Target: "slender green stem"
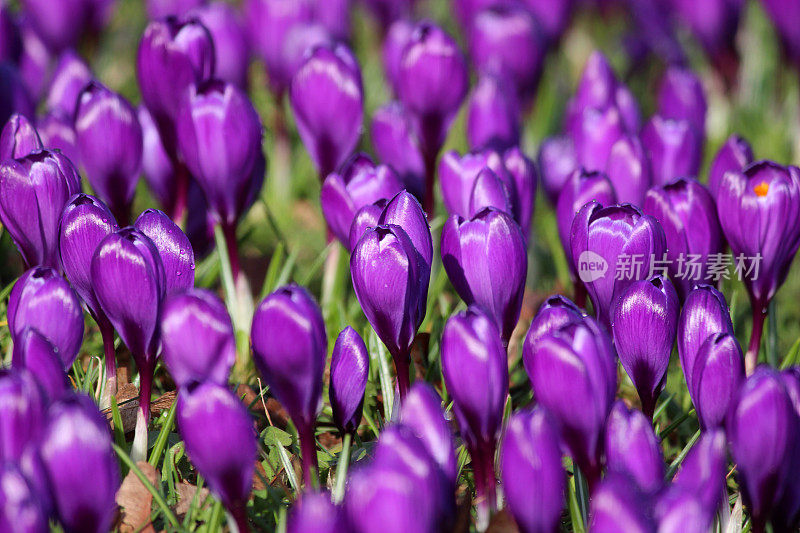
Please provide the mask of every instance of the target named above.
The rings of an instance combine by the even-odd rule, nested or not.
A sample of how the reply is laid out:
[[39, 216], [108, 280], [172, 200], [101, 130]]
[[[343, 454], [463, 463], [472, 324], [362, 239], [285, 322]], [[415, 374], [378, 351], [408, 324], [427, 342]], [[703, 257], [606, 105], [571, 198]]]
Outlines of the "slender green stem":
[[575, 482], [575, 488], [576, 496], [580, 511], [583, 524], [587, 524], [588, 516], [588, 506], [589, 494], [587, 482], [585, 477], [578, 466], [573, 463], [573, 470]]
[[220, 525], [224, 511], [222, 503], [220, 500], [215, 500], [208, 523], [207, 531], [210, 533], [220, 531]]
[[685, 421], [696, 411], [692, 408], [689, 412], [684, 413], [671, 423], [665, 429], [659, 433], [660, 440], [665, 439], [672, 431], [678, 427]]
[[697, 441], [701, 434], [701, 430], [698, 429], [694, 435], [690, 439], [686, 445], [681, 451], [675, 459], [670, 465], [667, 472], [666, 477], [667, 479], [671, 479], [674, 474], [682, 463], [688, 453]]
[[233, 321], [234, 328], [238, 330], [242, 328], [238, 323], [238, 313], [233, 312], [238, 308], [237, 293], [225, 235], [221, 224], [216, 224], [214, 228], [215, 239], [221, 267], [221, 271], [222, 283], [225, 294], [226, 303]]
[[568, 501], [569, 511], [572, 522], [572, 530], [576, 533], [584, 533], [585, 531], [584, 520], [582, 515], [581, 506], [578, 502], [575, 479], [574, 476], [569, 479], [568, 488]]
[[332, 496], [334, 503], [340, 503], [344, 497], [346, 479], [349, 466], [352, 437], [352, 433], [345, 433], [342, 443], [342, 449], [339, 455], [336, 472], [336, 477], [334, 489]]
[[175, 528], [179, 528], [179, 523], [176, 517], [160, 493], [150, 482], [144, 474], [132, 460], [126, 452], [119, 446], [115, 443], [112, 443], [112, 447], [118, 456], [123, 462], [137, 477], [148, 492], [150, 492], [156, 504], [162, 511], [167, 521]]

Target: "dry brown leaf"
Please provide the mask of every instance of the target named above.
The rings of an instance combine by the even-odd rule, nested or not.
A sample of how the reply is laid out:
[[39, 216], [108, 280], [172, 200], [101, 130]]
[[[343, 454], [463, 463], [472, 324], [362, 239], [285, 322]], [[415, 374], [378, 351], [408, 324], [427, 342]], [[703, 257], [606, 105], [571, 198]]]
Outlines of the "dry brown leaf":
[[505, 509], [496, 513], [492, 518], [486, 531], [486, 533], [519, 533], [519, 530], [512, 516]]
[[[188, 511], [197, 492], [197, 486], [184, 482], [177, 485], [176, 489], [179, 497], [179, 501], [173, 510], [179, 518], [182, 518]], [[202, 488], [197, 496], [198, 509], [201, 509], [208, 504], [207, 499], [209, 495], [209, 492], [207, 488]]]
[[[138, 530], [144, 533], [154, 533], [154, 528], [150, 522], [152, 503], [152, 496], [133, 471], [129, 471], [116, 495], [116, 502], [122, 509], [122, 522], [119, 530], [124, 533], [131, 533]], [[138, 468], [142, 471], [151, 484], [155, 484], [159, 474], [149, 463], [141, 461], [137, 463]]]
[[[115, 396], [122, 423], [124, 433], [128, 434], [134, 431], [136, 422], [138, 408], [139, 404], [138, 397], [139, 392], [136, 386], [130, 383], [124, 383], [118, 390]], [[158, 416], [162, 411], [167, 410], [171, 407], [175, 400], [177, 395], [176, 391], [170, 391], [165, 393], [151, 403], [151, 412], [152, 416]], [[112, 412], [110, 408], [103, 411], [113, 429]]]

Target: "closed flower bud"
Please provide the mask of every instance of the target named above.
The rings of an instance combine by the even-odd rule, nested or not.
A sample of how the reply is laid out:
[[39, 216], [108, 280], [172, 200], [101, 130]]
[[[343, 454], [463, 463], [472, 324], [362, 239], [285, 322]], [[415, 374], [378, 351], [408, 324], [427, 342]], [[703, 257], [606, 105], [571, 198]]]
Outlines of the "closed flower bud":
[[72, 114], [68, 115], [62, 110], [57, 109], [49, 112], [38, 120], [37, 127], [43, 145], [52, 150], [60, 150], [76, 167], [80, 166], [80, 154], [77, 145], [77, 141]]
[[[659, 223], [652, 217], [644, 214], [636, 207], [629, 204], [615, 205], [603, 208], [595, 201], [581, 208], [573, 223], [571, 238], [572, 260], [581, 280], [585, 283], [599, 319], [608, 328], [613, 318], [617, 300], [624, 290], [632, 283], [647, 276], [654, 260], [663, 258], [666, 247], [664, 232]], [[624, 276], [619, 276], [617, 269], [626, 267], [624, 261], [633, 257], [642, 259], [641, 267], [632, 269]], [[588, 269], [588, 263], [605, 265], [602, 271]]]
[[44, 532], [49, 530], [47, 513], [35, 489], [18, 466], [13, 463], [7, 462], [0, 467], [0, 508], [4, 509], [0, 517], [0, 530], [12, 532]]
[[51, 406], [48, 413], [49, 420], [42, 439], [41, 456], [60, 522], [70, 531], [83, 531], [89, 533], [100, 533], [110, 530], [117, 507], [114, 497], [120, 484], [118, 464], [111, 443], [111, 435], [106, 421], [90, 398], [82, 394], [76, 394]]
[[164, 19], [170, 16], [181, 16], [193, 9], [201, 6], [206, 3], [206, 0], [146, 0], [145, 5], [147, 14], [150, 20]]
[[588, 528], [594, 533], [617, 533], [623, 531], [627, 533], [646, 533], [655, 531], [656, 527], [650, 516], [647, 501], [637, 489], [636, 485], [629, 477], [619, 474], [611, 474], [605, 477], [592, 496]]
[[14, 114], [3, 127], [0, 136], [0, 162], [9, 159], [18, 159], [23, 157], [36, 150], [41, 149], [43, 145], [35, 128], [28, 118], [23, 115], [18, 114]]
[[366, 231], [379, 225], [379, 219], [387, 202], [384, 199], [377, 202], [364, 206], [355, 213], [350, 229], [348, 238], [349, 250], [354, 250], [359, 241]]
[[85, 60], [72, 50], [65, 50], [59, 57], [51, 79], [47, 97], [47, 108], [52, 111], [59, 110], [69, 117], [74, 116], [79, 94], [92, 79], [92, 73]]
[[709, 285], [702, 284], [695, 287], [686, 296], [677, 329], [677, 345], [680, 360], [687, 386], [691, 393], [692, 374], [699, 350], [706, 339], [719, 333], [733, 333], [733, 327], [727, 304], [724, 295], [715, 288]]
[[177, 400], [176, 422], [190, 460], [204, 478], [212, 492], [219, 498], [235, 519], [240, 531], [248, 530], [245, 507], [250, 493], [257, 455], [257, 441], [252, 419], [246, 408], [233, 393], [223, 386], [208, 382], [183, 390]]
[[507, 189], [504, 183], [492, 170], [487, 167], [482, 169], [478, 174], [473, 184], [467, 211], [465, 216], [473, 217], [483, 210], [489, 208], [493, 208], [514, 217], [514, 211], [512, 204], [513, 193]]
[[637, 137], [627, 136], [616, 141], [611, 148], [605, 168], [606, 174], [613, 185], [619, 202], [641, 206], [652, 179], [649, 161], [642, 145]]
[[702, 136], [696, 131], [691, 123], [685, 120], [669, 119], [655, 114], [644, 127], [641, 134], [642, 143], [649, 156], [652, 168], [653, 184], [658, 185], [667, 184], [678, 178], [685, 177], [696, 177], [700, 168], [702, 152]]
[[208, 30], [212, 38], [215, 55], [215, 74], [217, 78], [236, 85], [243, 90], [247, 90], [247, 72], [249, 64], [249, 47], [241, 20], [234, 7], [224, 2], [215, 2], [197, 9], [192, 12]]
[[399, 76], [400, 66], [404, 49], [411, 39], [415, 26], [411, 21], [404, 19], [400, 19], [395, 22], [389, 27], [384, 40], [382, 51], [383, 66], [386, 74], [387, 82], [396, 96], [398, 90]]
[[701, 425], [706, 429], [719, 427], [723, 425], [732, 399], [736, 396], [740, 385], [744, 380], [744, 358], [737, 340], [731, 333], [720, 333], [709, 336], [699, 348], [692, 372], [692, 381], [690, 391]]
[[482, 307], [495, 323], [505, 343], [509, 340], [519, 318], [527, 273], [526, 244], [518, 225], [505, 213], [491, 209], [485, 209], [468, 220], [455, 215], [448, 219], [442, 231], [441, 252], [444, 267], [452, 284], [466, 304]]
[[70, 197], [80, 191], [80, 176], [70, 161], [60, 153], [43, 150], [38, 150], [20, 159], [10, 160], [0, 163], [0, 220], [22, 255], [25, 262], [30, 267], [35, 266], [56, 267], [58, 263], [58, 227], [61, 213]]
[[337, 169], [346, 159], [356, 146], [360, 135], [363, 110], [363, 91], [360, 68], [353, 54], [344, 44], [319, 45], [308, 52], [303, 64], [293, 76], [289, 92], [289, 96], [300, 136], [321, 179]]
[[467, 137], [469, 145], [475, 150], [490, 149], [503, 150], [519, 144], [520, 134], [520, 112], [517, 99], [510, 84], [504, 77], [491, 74], [484, 74], [474, 89], [469, 99], [467, 115]]
[[[448, 211], [453, 215], [470, 216], [470, 207], [476, 182], [480, 173], [486, 168], [492, 171], [505, 188], [506, 202], [514, 206], [513, 202], [516, 198], [514, 183], [504, 165], [500, 154], [492, 150], [488, 150], [480, 152], [472, 152], [461, 155], [454, 151], [450, 151], [444, 154], [439, 162], [438, 171], [444, 203]], [[515, 212], [509, 212], [510, 216], [514, 216]]]
[[707, 107], [705, 95], [701, 81], [691, 70], [683, 67], [671, 66], [666, 71], [661, 81], [658, 96], [658, 114], [664, 118], [668, 119], [688, 121], [701, 137], [705, 131], [705, 123]]
[[34, 328], [26, 327], [15, 339], [12, 361], [12, 368], [18, 371], [23, 369], [33, 376], [45, 394], [46, 398], [51, 401], [60, 397], [71, 389], [63, 364], [59, 356], [58, 348]]
[[170, 296], [164, 302], [161, 313], [160, 324], [163, 359], [175, 383], [181, 388], [187, 387], [193, 382], [203, 383], [212, 382], [223, 386], [227, 384], [229, 372], [235, 361], [236, 349], [232, 323], [224, 304], [215, 294], [203, 289], [189, 289], [188, 291]]
[[378, 158], [381, 162], [390, 166], [398, 173], [406, 189], [419, 198], [423, 193], [425, 169], [425, 165], [418, 138], [414, 132], [409, 114], [399, 102], [393, 101], [377, 109], [373, 115], [370, 130], [372, 141]]
[[0, 124], [5, 124], [13, 114], [20, 114], [32, 119], [35, 115], [35, 107], [27, 88], [16, 67], [10, 63], [0, 63]]
[[588, 170], [605, 170], [613, 147], [620, 139], [625, 138], [626, 128], [619, 110], [613, 106], [603, 108], [586, 108], [580, 116], [578, 120], [576, 129], [572, 131], [572, 138], [574, 143], [577, 161]]
[[612, 407], [606, 426], [605, 443], [606, 464], [608, 471], [629, 476], [638, 486], [643, 493], [651, 495], [660, 490], [664, 483], [664, 461], [659, 442], [654, 432], [650, 419], [640, 411], [628, 409], [621, 400], [617, 400]]
[[164, 270], [165, 280], [165, 296], [182, 292], [194, 286], [195, 264], [193, 250], [188, 238], [178, 226], [166, 215], [161, 210], [149, 209], [141, 213], [135, 222], [134, 227], [150, 239], [158, 250]]
[[544, 192], [552, 205], [556, 204], [561, 191], [563, 187], [578, 166], [577, 158], [572, 140], [566, 136], [559, 136], [546, 139], [542, 144], [539, 151], [538, 162]]
[[729, 137], [719, 150], [712, 161], [709, 169], [708, 178], [708, 187], [713, 197], [716, 198], [719, 187], [725, 174], [730, 171], [737, 172], [741, 172], [754, 160], [752, 148], [748, 141], [739, 135], [734, 134]]
[[64, 369], [70, 367], [77, 356], [82, 343], [84, 326], [83, 311], [78, 297], [65, 279], [54, 270], [49, 268], [38, 267], [28, 271], [19, 278], [9, 296], [8, 311], [8, 323], [12, 338], [16, 341], [26, 327], [34, 328], [57, 348]]
[[527, 241], [530, 234], [530, 228], [535, 206], [535, 201], [538, 178], [536, 167], [533, 161], [526, 156], [519, 147], [512, 147], [503, 154], [503, 162], [514, 183], [517, 197], [517, 220]]
[[585, 313], [566, 297], [560, 295], [556, 295], [548, 298], [541, 306], [531, 322], [523, 344], [523, 362], [528, 376], [532, 375], [533, 354], [537, 344], [540, 339], [558, 329], [569, 322], [582, 319]]
[[128, 101], [98, 83], [91, 83], [79, 94], [75, 122], [75, 128], [81, 161], [90, 183], [100, 198], [104, 200], [120, 222], [127, 223], [130, 217], [130, 208], [138, 179], [142, 155], [142, 132], [136, 112]]
[[360, 424], [364, 397], [369, 371], [369, 354], [363, 340], [353, 328], [348, 326], [338, 335], [331, 357], [330, 380], [329, 393], [334, 420], [341, 433], [354, 433]]
[[564, 500], [566, 476], [562, 462], [559, 435], [546, 410], [539, 408], [532, 411], [524, 411], [516, 413], [510, 418], [502, 444], [500, 461], [504, 491], [508, 504], [517, 524], [524, 533], [545, 533], [557, 531]]
[[92, 15], [93, 5], [83, 0], [74, 0], [52, 3], [40, 0], [24, 0], [23, 5], [25, 9], [25, 14], [35, 30], [45, 43], [49, 50], [56, 52], [77, 46], [79, 40], [87, 26], [88, 21]]
[[157, 128], [149, 112], [146, 107], [140, 106], [138, 110], [138, 117], [142, 130], [143, 138], [142, 170], [144, 179], [153, 195], [167, 213], [175, 214], [177, 210], [179, 180], [176, 167], [166, 152]]
[[18, 463], [21, 459], [27, 447], [32, 444], [36, 445], [44, 429], [46, 401], [33, 374], [23, 370], [14, 369], [0, 371], [0, 420], [0, 458], [3, 462]]
[[562, 0], [554, 3], [547, 0], [525, 0], [524, 4], [534, 15], [546, 37], [548, 44], [552, 44], [556, 42], [567, 27], [568, 26], [575, 2], [572, 0]]
[[616, 349], [623, 366], [634, 385], [641, 400], [643, 412], [651, 419], [655, 408], [656, 401], [666, 381], [666, 374], [675, 338], [680, 309], [680, 304], [677, 293], [669, 280], [661, 276], [656, 276], [647, 280], [635, 281], [621, 293], [617, 302], [613, 322], [613, 334]]
[[292, 507], [287, 520], [287, 533], [338, 533], [345, 527], [343, 514], [341, 509], [332, 503], [329, 495], [323, 492], [313, 493], [304, 493]]

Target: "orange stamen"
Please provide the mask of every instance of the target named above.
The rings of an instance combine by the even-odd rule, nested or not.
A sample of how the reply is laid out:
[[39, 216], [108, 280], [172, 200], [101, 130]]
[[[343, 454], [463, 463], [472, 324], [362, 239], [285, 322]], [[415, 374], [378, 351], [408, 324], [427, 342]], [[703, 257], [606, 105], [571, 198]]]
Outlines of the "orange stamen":
[[763, 181], [762, 182], [755, 186], [754, 188], [754, 192], [755, 192], [757, 196], [762, 197], [766, 196], [768, 193], [769, 189], [769, 185], [767, 182]]

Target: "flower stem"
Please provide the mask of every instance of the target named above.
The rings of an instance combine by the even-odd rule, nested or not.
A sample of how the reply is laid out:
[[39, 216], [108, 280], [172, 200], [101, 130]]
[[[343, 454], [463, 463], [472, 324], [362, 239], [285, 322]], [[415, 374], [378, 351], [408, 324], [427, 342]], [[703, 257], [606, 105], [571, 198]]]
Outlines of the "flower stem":
[[751, 335], [748, 350], [745, 357], [745, 367], [747, 376], [751, 375], [757, 365], [759, 352], [763, 330], [764, 320], [766, 316], [766, 307], [759, 305], [753, 305], [753, 315]]
[[183, 162], [177, 161], [173, 163], [175, 171], [176, 181], [176, 190], [173, 205], [168, 207], [169, 211], [169, 215], [180, 227], [185, 228], [185, 222], [188, 192], [190, 177], [188, 169]]
[[130, 456], [134, 463], [147, 460], [148, 434], [148, 427], [150, 415], [150, 404], [153, 374], [153, 365], [149, 363], [140, 366], [139, 371], [140, 386], [139, 399], [139, 405], [133, 443]]
[[114, 330], [110, 323], [106, 320], [101, 319], [98, 323], [103, 343], [106, 373], [106, 382], [100, 402], [100, 409], [107, 409], [111, 404], [111, 398], [115, 396], [117, 391], [117, 380], [114, 341]]
[[496, 506], [496, 482], [494, 468], [495, 445], [493, 441], [476, 447], [470, 451], [473, 461], [473, 467], [475, 479], [477, 518], [477, 522], [476, 526], [479, 531], [485, 531], [489, 524], [490, 517]]
[[394, 357], [393, 357], [396, 369], [398, 389], [401, 404], [405, 398], [409, 388], [410, 388], [410, 355], [407, 353], [401, 353]]
[[252, 302], [249, 291], [249, 286], [239, 267], [238, 247], [235, 235], [235, 226], [218, 223], [214, 228], [215, 239], [221, 267], [221, 279], [225, 295], [226, 306], [230, 315], [236, 334], [237, 359], [233, 374], [240, 378], [246, 373], [250, 363], [248, 342], [249, 337], [250, 323], [252, 316]]
[[[250, 528], [245, 505], [243, 504], [237, 504], [230, 509], [229, 526], [234, 525], [238, 531], [237, 533], [249, 533]], [[230, 529], [233, 533], [233, 528]]]
[[306, 490], [314, 490], [319, 487], [318, 476], [318, 465], [314, 433], [314, 425], [313, 421], [309, 423], [303, 423], [298, 425], [298, 435], [300, 443], [303, 474]]
[[350, 457], [350, 452], [352, 441], [352, 433], [344, 433], [342, 444], [342, 449], [339, 455], [337, 464], [335, 484], [332, 496], [333, 502], [338, 504], [343, 500], [344, 496], [347, 473], [348, 472]]
[[291, 188], [290, 174], [291, 160], [291, 146], [286, 125], [286, 121], [282, 101], [279, 100], [276, 104], [273, 119], [274, 142], [272, 163], [274, 171], [272, 175], [276, 178], [273, 181], [277, 197], [282, 198], [290, 198]]

